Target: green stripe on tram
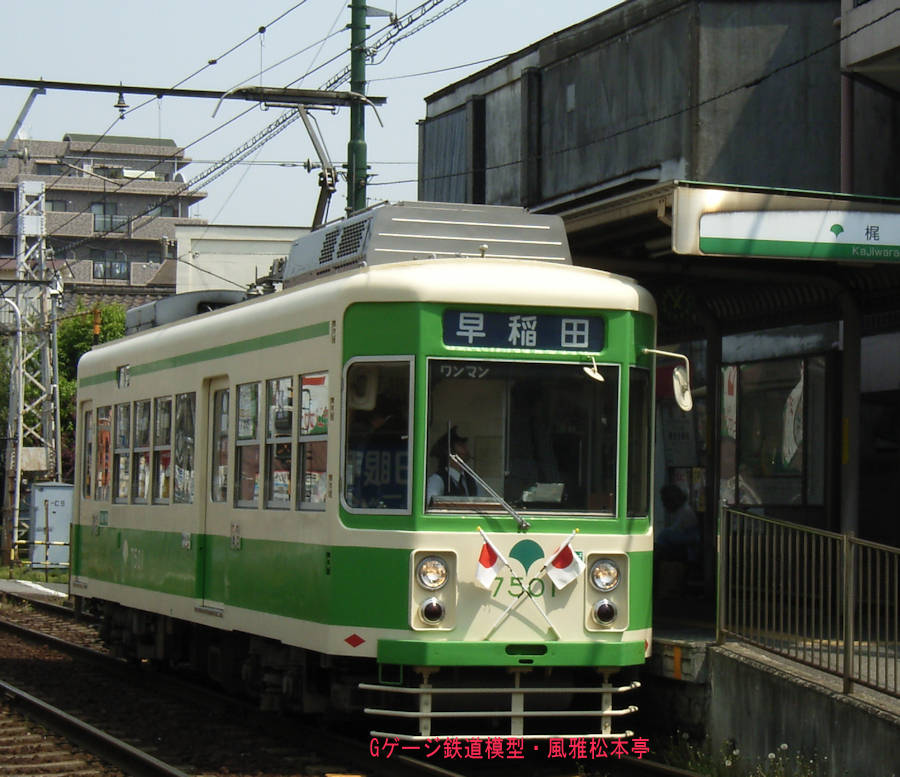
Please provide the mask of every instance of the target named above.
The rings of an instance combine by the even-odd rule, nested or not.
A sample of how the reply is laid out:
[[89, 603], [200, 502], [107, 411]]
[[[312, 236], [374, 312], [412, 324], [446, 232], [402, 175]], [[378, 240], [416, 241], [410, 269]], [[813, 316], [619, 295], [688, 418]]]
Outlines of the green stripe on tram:
[[[212, 360], [234, 356], [330, 335], [330, 323], [325, 321], [301, 327], [190, 352], [167, 358], [130, 366], [130, 375], [137, 376]], [[82, 388], [116, 380], [116, 371], [107, 371], [96, 375], [83, 377], [78, 383]]]
[[75, 525], [73, 541], [79, 549], [72, 574], [151, 592], [212, 601], [272, 615], [333, 625], [400, 629], [408, 627], [409, 549], [330, 546], [242, 538], [240, 549], [233, 549], [229, 536], [191, 535], [190, 547], [185, 549], [181, 533]]

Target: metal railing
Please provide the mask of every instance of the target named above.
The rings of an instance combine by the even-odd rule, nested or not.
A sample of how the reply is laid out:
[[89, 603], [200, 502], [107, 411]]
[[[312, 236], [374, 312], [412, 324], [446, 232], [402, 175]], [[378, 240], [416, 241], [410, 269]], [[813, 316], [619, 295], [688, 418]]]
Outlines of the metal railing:
[[900, 698], [900, 549], [858, 539], [852, 535], [838, 534], [723, 507], [720, 514], [717, 625], [717, 642], [733, 638], [842, 677], [845, 694], [850, 692], [854, 682]]

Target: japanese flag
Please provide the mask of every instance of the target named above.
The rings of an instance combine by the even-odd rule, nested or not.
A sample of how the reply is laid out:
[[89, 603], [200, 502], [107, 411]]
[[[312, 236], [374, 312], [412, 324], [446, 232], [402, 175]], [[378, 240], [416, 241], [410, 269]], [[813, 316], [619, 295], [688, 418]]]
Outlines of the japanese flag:
[[577, 578], [585, 570], [585, 565], [581, 558], [572, 551], [570, 543], [574, 536], [574, 532], [551, 557], [547, 564], [547, 573], [557, 590], [561, 590]]
[[476, 585], [490, 591], [491, 586], [505, 564], [505, 560], [501, 553], [497, 550], [484, 533], [479, 529], [485, 541], [480, 553], [476, 570], [475, 579]]

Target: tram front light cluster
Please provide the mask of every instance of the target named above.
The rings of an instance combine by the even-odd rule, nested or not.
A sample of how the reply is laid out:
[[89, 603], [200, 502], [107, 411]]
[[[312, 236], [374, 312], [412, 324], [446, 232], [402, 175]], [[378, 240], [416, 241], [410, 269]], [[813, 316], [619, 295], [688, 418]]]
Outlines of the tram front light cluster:
[[586, 560], [588, 585], [585, 586], [584, 609], [586, 630], [594, 632], [618, 632], [626, 630], [629, 625], [629, 555], [618, 551], [588, 553]]
[[596, 622], [601, 625], [606, 626], [612, 623], [615, 619], [617, 614], [617, 610], [613, 602], [607, 599], [604, 599], [597, 602], [592, 609], [592, 614]]
[[439, 624], [444, 618], [446, 613], [443, 603], [435, 597], [432, 597], [423, 602], [420, 610], [420, 614], [424, 622], [434, 625]]
[[416, 570], [416, 575], [419, 583], [423, 588], [433, 591], [443, 588], [447, 583], [449, 572], [446, 562], [440, 556], [428, 556], [419, 561]]
[[448, 630], [454, 628], [457, 596], [456, 575], [456, 554], [452, 551], [419, 550], [413, 553], [411, 571], [413, 582], [410, 605], [411, 626], [418, 630]]
[[600, 558], [591, 565], [589, 575], [589, 579], [594, 588], [603, 593], [609, 592], [615, 589], [619, 583], [620, 574], [618, 565], [611, 558]]

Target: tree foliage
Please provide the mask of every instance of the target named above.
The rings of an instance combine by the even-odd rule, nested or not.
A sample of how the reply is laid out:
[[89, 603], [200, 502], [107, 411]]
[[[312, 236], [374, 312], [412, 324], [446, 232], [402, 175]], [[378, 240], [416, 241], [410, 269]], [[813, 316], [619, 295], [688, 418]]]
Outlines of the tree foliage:
[[[60, 320], [57, 330], [57, 345], [59, 369], [59, 392], [62, 469], [64, 482], [72, 482], [74, 475], [74, 462], [77, 380], [77, 365], [81, 356], [93, 347], [93, 330], [94, 308], [87, 308], [80, 299], [74, 313]], [[98, 342], [102, 343], [122, 337], [125, 332], [125, 308], [117, 304], [99, 305], [101, 323]]]

